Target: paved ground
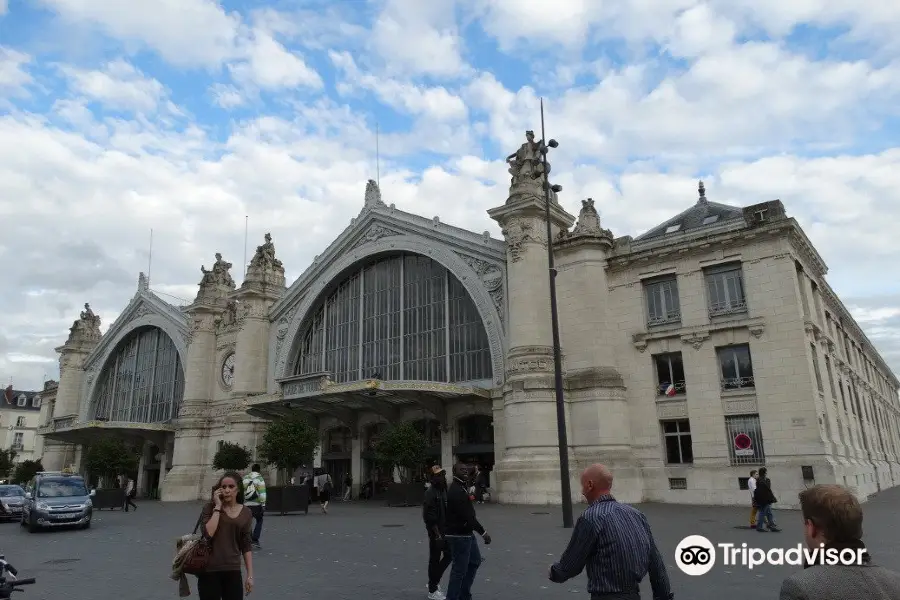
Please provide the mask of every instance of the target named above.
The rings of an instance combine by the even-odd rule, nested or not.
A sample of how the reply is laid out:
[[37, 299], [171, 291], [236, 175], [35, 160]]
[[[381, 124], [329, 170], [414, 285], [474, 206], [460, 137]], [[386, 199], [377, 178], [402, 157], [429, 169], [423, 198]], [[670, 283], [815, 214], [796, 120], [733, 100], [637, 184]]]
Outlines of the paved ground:
[[[418, 508], [393, 508], [353, 503], [333, 505], [329, 515], [266, 516], [262, 550], [255, 555], [257, 590], [254, 596], [268, 600], [319, 598], [331, 600], [367, 598], [408, 600], [425, 598], [426, 546]], [[90, 530], [29, 534], [15, 523], [0, 524], [0, 550], [20, 571], [20, 576], [34, 576], [40, 580], [19, 599], [115, 600], [170, 600], [177, 597], [176, 584], [168, 578], [175, 538], [193, 528], [199, 505], [144, 502], [136, 513], [99, 511]], [[701, 534], [715, 542], [745, 542], [759, 548], [785, 547], [799, 543], [802, 537], [798, 512], [782, 512], [775, 515], [784, 532], [762, 534], [734, 527], [745, 523], [746, 511], [735, 508], [711, 508], [653, 504], [639, 506], [647, 514], [668, 563], [676, 598], [695, 600], [758, 600], [777, 597], [781, 581], [798, 567], [729, 568], [719, 566], [703, 577], [688, 577], [679, 571], [673, 560], [676, 545], [685, 535]], [[479, 516], [495, 540], [484, 552], [486, 559], [474, 589], [476, 598], [496, 600], [527, 600], [587, 597], [585, 575], [560, 586], [546, 580], [547, 569], [564, 547], [570, 532], [562, 528], [560, 512], [557, 508], [480, 506]], [[900, 570], [900, 490], [890, 490], [866, 505], [866, 542], [878, 563]], [[651, 598], [648, 585], [643, 598]]]

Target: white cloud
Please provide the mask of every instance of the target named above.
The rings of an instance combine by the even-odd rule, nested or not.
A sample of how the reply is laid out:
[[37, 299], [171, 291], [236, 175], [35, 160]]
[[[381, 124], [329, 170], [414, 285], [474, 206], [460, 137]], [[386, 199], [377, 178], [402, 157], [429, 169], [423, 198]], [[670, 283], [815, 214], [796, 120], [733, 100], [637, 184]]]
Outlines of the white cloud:
[[75, 22], [95, 25], [112, 37], [129, 42], [138, 42], [158, 52], [166, 60], [174, 65], [215, 67], [234, 55], [236, 38], [241, 20], [238, 16], [226, 13], [215, 0], [156, 0], [152, 2], [135, 2], [123, 3], [116, 0], [37, 0], [42, 4], [56, 11], [65, 18]]
[[66, 66], [60, 68], [69, 81], [69, 90], [89, 100], [98, 102], [108, 108], [141, 112], [154, 112], [167, 93], [165, 87], [155, 79], [147, 77], [132, 65], [122, 60], [117, 60], [107, 64], [101, 71], [89, 71]]
[[455, 17], [455, 2], [451, 0], [439, 2], [424, 2], [417, 0], [387, 0], [382, 11], [377, 17], [372, 29], [371, 45], [384, 61], [386, 71], [391, 74], [429, 75], [443, 77], [457, 77], [468, 74], [470, 70], [462, 56], [463, 43]]
[[289, 51], [266, 32], [257, 28], [251, 37], [242, 44], [242, 50], [247, 60], [228, 65], [233, 76], [238, 83], [255, 85], [265, 89], [272, 89], [301, 87], [320, 88], [323, 84], [317, 72], [308, 66], [298, 54]]
[[23, 68], [32, 60], [29, 55], [6, 47], [0, 46], [0, 93], [8, 95], [22, 95], [25, 91], [25, 87], [33, 81], [32, 76]]
[[0, 16], [1, 16], [5, 15], [8, 11], [8, 0], [0, 0]]

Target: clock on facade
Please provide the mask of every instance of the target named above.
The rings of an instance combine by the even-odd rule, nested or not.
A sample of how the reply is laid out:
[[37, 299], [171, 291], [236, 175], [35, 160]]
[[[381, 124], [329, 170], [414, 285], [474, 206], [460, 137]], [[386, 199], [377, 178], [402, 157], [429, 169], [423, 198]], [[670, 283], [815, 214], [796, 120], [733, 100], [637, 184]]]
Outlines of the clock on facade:
[[235, 358], [235, 353], [231, 353], [224, 359], [222, 366], [221, 377], [223, 384], [227, 387], [232, 387], [234, 380]]

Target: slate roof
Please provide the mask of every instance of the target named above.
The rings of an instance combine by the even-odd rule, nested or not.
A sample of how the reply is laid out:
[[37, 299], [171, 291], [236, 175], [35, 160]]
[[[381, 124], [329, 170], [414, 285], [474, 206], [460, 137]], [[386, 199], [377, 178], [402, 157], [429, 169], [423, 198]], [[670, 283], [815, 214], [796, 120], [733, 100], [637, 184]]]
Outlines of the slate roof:
[[[38, 412], [40, 411], [40, 406], [34, 406], [34, 398], [41, 395], [42, 392], [15, 390], [10, 386], [5, 388], [0, 396], [0, 410], [12, 410]], [[18, 398], [23, 395], [27, 398], [24, 406], [18, 406]]]
[[698, 187], [699, 197], [697, 203], [681, 213], [637, 237], [634, 241], [644, 241], [663, 238], [669, 235], [675, 235], [697, 230], [704, 227], [716, 226], [729, 221], [744, 220], [743, 208], [711, 202], [706, 198], [704, 185], [701, 180]]

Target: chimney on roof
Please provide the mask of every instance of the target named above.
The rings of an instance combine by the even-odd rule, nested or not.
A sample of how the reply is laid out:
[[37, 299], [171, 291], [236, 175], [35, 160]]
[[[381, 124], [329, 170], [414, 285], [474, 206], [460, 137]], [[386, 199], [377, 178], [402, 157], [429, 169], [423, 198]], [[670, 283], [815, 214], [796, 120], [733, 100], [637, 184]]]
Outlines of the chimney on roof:
[[705, 186], [702, 180], [699, 181], [698, 189], [699, 195], [698, 204], [707, 204], [707, 199], [705, 193]]

